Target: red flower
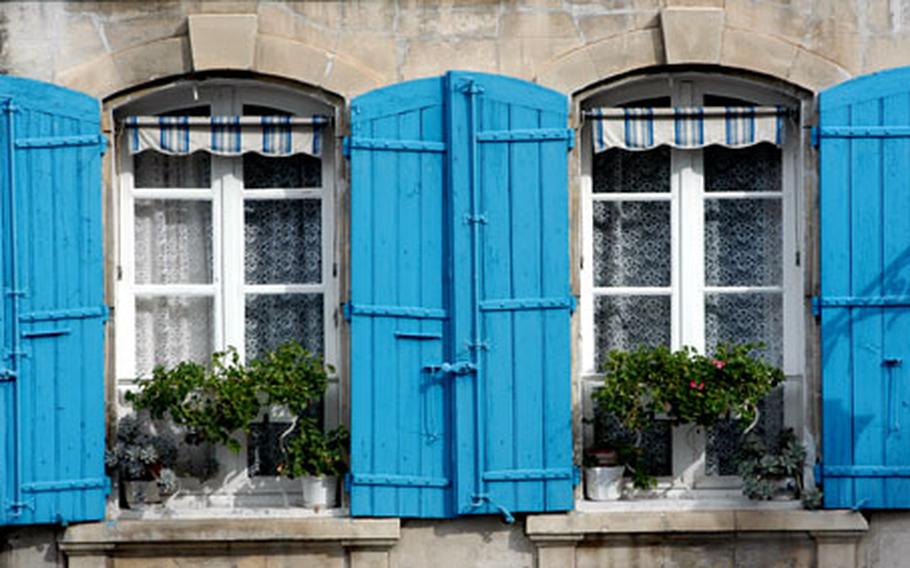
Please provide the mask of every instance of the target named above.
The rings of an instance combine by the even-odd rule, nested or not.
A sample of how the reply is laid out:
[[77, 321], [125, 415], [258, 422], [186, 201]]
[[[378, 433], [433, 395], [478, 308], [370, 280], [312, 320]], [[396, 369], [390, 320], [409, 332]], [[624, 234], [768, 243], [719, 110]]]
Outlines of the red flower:
[[689, 387], [692, 389], [700, 391], [704, 390], [705, 385], [704, 382], [698, 383], [694, 380], [693, 380], [689, 382]]
[[720, 370], [724, 368], [726, 364], [723, 360], [712, 359], [712, 362], [715, 367]]
[[701, 391], [704, 390], [705, 385], [703, 382], [698, 385], [697, 390]]
[[690, 388], [695, 389], [697, 388], [697, 385], [695, 381], [693, 379], [691, 382], [690, 380], [689, 386]]

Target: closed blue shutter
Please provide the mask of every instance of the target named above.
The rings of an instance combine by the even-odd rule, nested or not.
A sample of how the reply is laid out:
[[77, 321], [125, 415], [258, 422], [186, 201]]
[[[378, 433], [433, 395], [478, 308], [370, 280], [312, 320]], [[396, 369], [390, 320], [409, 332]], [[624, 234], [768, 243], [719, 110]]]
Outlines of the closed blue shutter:
[[442, 81], [437, 78], [396, 85], [358, 97], [352, 104], [351, 138], [347, 141], [351, 162], [351, 299], [347, 308], [351, 322], [351, 475], [349, 479], [352, 515], [361, 516], [447, 517], [451, 515], [450, 403], [451, 385], [446, 378], [428, 368], [444, 361], [444, 335], [448, 309], [444, 298], [446, 273], [444, 252], [445, 146]]
[[103, 270], [101, 224], [101, 154], [103, 150], [98, 101], [81, 94], [33, 81], [0, 76], [0, 167], [3, 171], [0, 228], [2, 234], [3, 336], [0, 385], [0, 439], [3, 461], [0, 471], [0, 525], [70, 522], [103, 519], [105, 498], [104, 451], [103, 323], [107, 312], [103, 304]]
[[910, 508], [910, 299], [910, 73], [910, 67], [854, 79], [820, 94], [819, 103], [821, 263], [821, 296], [816, 300], [822, 318], [823, 476], [826, 508]]
[[566, 129], [566, 97], [523, 81], [475, 73], [452, 72], [443, 77], [395, 85], [357, 98], [352, 106], [352, 136], [348, 141], [352, 172], [351, 260], [352, 416], [351, 510], [353, 515], [435, 517], [476, 514], [564, 510], [573, 507], [569, 327], [572, 299], [569, 294], [567, 152], [572, 133]]

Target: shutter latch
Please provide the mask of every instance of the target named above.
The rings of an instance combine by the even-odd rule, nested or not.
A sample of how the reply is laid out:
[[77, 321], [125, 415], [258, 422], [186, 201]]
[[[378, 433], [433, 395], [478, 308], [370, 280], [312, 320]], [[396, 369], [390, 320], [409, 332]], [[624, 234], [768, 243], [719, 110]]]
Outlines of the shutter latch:
[[13, 370], [6, 368], [0, 370], [0, 382], [9, 382], [14, 381], [16, 377], [16, 373]]
[[436, 365], [428, 365], [424, 367], [424, 370], [432, 373], [436, 373], [458, 375], [464, 375], [476, 373], [476, 367], [473, 362], [463, 361], [462, 362], [450, 363], [446, 362]]
[[486, 503], [495, 508], [503, 515], [503, 520], [508, 524], [512, 524], [515, 522], [515, 518], [507, 508], [491, 499], [489, 495], [485, 494], [476, 494], [472, 496], [471, 506], [476, 509], [482, 506]]

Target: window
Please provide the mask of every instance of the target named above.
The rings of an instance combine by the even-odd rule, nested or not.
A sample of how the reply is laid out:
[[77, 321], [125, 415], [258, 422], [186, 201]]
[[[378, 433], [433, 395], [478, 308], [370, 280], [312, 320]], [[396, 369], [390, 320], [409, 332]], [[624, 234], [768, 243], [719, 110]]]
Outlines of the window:
[[[766, 359], [784, 368], [788, 383], [767, 397], [761, 409], [760, 428], [771, 437], [786, 426], [799, 427], [802, 362], [802, 281], [799, 253], [798, 195], [795, 189], [799, 135], [793, 126], [782, 147], [764, 143], [737, 150], [714, 145], [701, 150], [679, 150], [664, 146], [642, 152], [614, 148], [592, 155], [590, 143], [583, 145], [582, 298], [582, 365], [588, 418], [593, 416], [589, 395], [598, 384], [598, 370], [609, 349], [630, 349], [642, 345], [688, 346], [709, 351], [720, 342], [761, 341], [767, 345]], [[735, 488], [735, 453], [738, 436], [731, 423], [705, 433], [696, 427], [658, 425], [646, 437], [649, 467], [669, 489]], [[634, 107], [796, 105], [795, 101], [753, 83], [712, 80], [701, 75], [656, 78], [631, 84], [588, 98], [584, 107], [627, 106]], [[586, 441], [589, 445], [619, 426], [606, 419], [585, 428]]]
[[[241, 157], [223, 157], [203, 152], [173, 157], [150, 150], [134, 155], [121, 151], [119, 161], [119, 227], [116, 299], [116, 369], [119, 390], [129, 389], [135, 377], [145, 375], [156, 365], [170, 366], [184, 359], [206, 361], [212, 352], [234, 347], [242, 358], [250, 359], [292, 338], [336, 364], [334, 238], [334, 157], [330, 124], [321, 131], [325, 146], [319, 158], [299, 153], [288, 157], [267, 157], [249, 152]], [[141, 115], [332, 115], [331, 106], [287, 89], [244, 82], [207, 81], [176, 85], [120, 108], [116, 116]], [[234, 503], [238, 493], [256, 493], [249, 503], [268, 502], [269, 494], [281, 502], [283, 481], [264, 483], [275, 475], [274, 442], [287, 425], [278, 415], [253, 434], [254, 441], [238, 455], [218, 449], [219, 473], [207, 489], [211, 506]], [[331, 379], [323, 417], [328, 427], [339, 421], [338, 378]]]

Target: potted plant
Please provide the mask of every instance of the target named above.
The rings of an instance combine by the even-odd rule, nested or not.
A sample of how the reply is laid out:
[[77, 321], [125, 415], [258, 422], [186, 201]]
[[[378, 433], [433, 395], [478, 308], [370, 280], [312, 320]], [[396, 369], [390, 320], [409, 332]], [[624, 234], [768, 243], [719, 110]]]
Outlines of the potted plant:
[[284, 461], [279, 467], [279, 472], [291, 479], [300, 478], [302, 487], [302, 506], [318, 510], [337, 506], [338, 480], [345, 470], [345, 451], [348, 441], [348, 433], [342, 426], [326, 433], [319, 427], [315, 420], [309, 417], [302, 417], [283, 441]]
[[105, 464], [110, 474], [117, 478], [121, 507], [130, 508], [142, 504], [160, 503], [162, 499], [174, 493], [177, 488], [177, 477], [172, 468], [176, 462], [177, 452], [176, 446], [170, 439], [151, 433], [148, 428], [148, 421], [141, 421], [134, 414], [119, 419], [114, 446], [105, 451]]
[[621, 461], [631, 468], [636, 488], [652, 487], [657, 481], [642, 468], [633, 465], [642, 455], [641, 436], [659, 420], [668, 420], [675, 424], [693, 424], [708, 428], [724, 418], [734, 418], [746, 424], [755, 423], [759, 401], [784, 380], [783, 372], [765, 362], [757, 355], [763, 346], [751, 343], [738, 345], [720, 345], [712, 356], [702, 355], [687, 347], [674, 352], [665, 347], [641, 347], [633, 351], [611, 351], [604, 366], [604, 382], [594, 395], [598, 411], [612, 415], [632, 439]]
[[623, 477], [626, 467], [620, 463], [618, 451], [610, 446], [599, 448], [592, 448], [585, 453], [584, 465], [585, 495], [588, 500], [597, 501], [605, 501], [618, 500], [622, 495]]
[[738, 472], [743, 481], [743, 493], [752, 500], [786, 500], [800, 498], [807, 508], [819, 508], [822, 495], [815, 489], [806, 487], [803, 473], [805, 464], [806, 450], [797, 438], [792, 429], [786, 429], [779, 434], [773, 445], [769, 445], [762, 437], [753, 432], [747, 434], [739, 449]]

